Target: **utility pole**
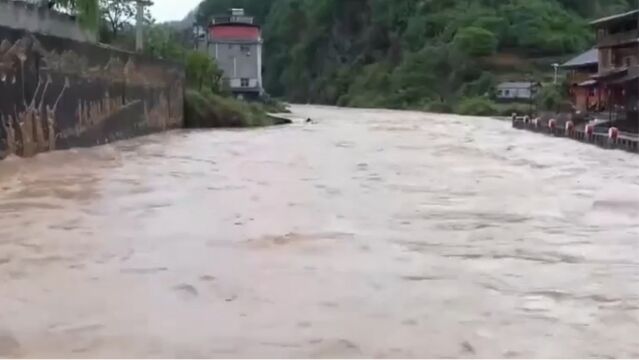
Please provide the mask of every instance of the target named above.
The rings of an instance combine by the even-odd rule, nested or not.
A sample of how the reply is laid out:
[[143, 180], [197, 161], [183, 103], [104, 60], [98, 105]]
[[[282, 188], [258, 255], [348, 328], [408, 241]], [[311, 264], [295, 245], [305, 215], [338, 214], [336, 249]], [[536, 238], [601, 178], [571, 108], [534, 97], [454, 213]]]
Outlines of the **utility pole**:
[[558, 69], [560, 65], [557, 63], [553, 63], [552, 65], [554, 69], [554, 82], [552, 82], [556, 85], [558, 81]]
[[136, 3], [136, 51], [141, 53], [144, 49], [144, 40], [143, 36], [144, 24], [144, 14], [145, 6], [149, 6], [153, 4], [150, 0], [129, 0], [137, 2]]

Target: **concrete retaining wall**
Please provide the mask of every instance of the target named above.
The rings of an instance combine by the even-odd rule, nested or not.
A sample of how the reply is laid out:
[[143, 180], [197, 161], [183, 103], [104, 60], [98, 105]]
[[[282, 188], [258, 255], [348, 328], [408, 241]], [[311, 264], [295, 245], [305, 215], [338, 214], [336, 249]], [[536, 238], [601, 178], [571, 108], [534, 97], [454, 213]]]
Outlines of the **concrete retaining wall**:
[[0, 0], [0, 25], [15, 29], [25, 30], [31, 32], [65, 38], [83, 42], [96, 42], [97, 38], [96, 34], [81, 28], [73, 17], [57, 12], [51, 11], [46, 7], [39, 6], [34, 3], [30, 3], [22, 1], [6, 0]]
[[183, 126], [183, 103], [184, 69], [178, 65], [94, 44], [19, 30], [0, 25], [0, 159], [12, 153], [21, 156], [32, 156], [40, 152], [73, 147], [93, 146], [131, 137]]

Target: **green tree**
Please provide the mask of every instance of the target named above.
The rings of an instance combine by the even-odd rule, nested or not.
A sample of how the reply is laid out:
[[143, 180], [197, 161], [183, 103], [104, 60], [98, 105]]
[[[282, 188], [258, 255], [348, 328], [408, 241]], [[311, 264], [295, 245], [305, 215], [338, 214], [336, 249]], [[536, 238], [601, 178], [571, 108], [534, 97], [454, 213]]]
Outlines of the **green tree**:
[[495, 35], [491, 31], [477, 27], [467, 27], [460, 30], [455, 36], [454, 43], [457, 48], [470, 56], [480, 57], [483, 56], [488, 56], [494, 54], [497, 48], [498, 41]]
[[145, 42], [146, 40], [145, 52], [153, 57], [183, 63], [185, 60], [186, 49], [180, 32], [166, 25], [150, 25], [145, 30]]
[[54, 0], [53, 2], [55, 6], [67, 9], [77, 13], [80, 23], [85, 27], [94, 31], [98, 30], [100, 14], [100, 8], [98, 0]]
[[484, 97], [473, 97], [471, 98], [466, 98], [461, 100], [458, 106], [457, 111], [459, 114], [466, 115], [487, 116], [496, 115], [498, 112], [496, 105], [490, 100]]
[[500, 7], [500, 11], [510, 20], [510, 24], [505, 41], [508, 45], [524, 49], [530, 54], [549, 55], [572, 53], [584, 50], [591, 44], [594, 37], [593, 32], [587, 25], [586, 21], [562, 7], [556, 1], [530, 0], [515, 0]]
[[561, 85], [549, 85], [542, 88], [541, 90], [537, 95], [536, 100], [540, 108], [544, 110], [553, 111], [558, 111], [565, 103], [566, 98], [566, 94], [563, 90]]
[[122, 0], [100, 0], [100, 6], [104, 22], [107, 26], [109, 28], [110, 36], [115, 37], [123, 30], [124, 26], [134, 18], [136, 13], [136, 7], [134, 1]]
[[199, 91], [209, 90], [217, 94], [222, 93], [222, 86], [221, 82], [222, 78], [222, 71], [217, 66], [214, 60], [210, 58], [207, 54], [197, 51], [193, 51], [188, 54], [186, 58], [186, 78], [188, 86]]

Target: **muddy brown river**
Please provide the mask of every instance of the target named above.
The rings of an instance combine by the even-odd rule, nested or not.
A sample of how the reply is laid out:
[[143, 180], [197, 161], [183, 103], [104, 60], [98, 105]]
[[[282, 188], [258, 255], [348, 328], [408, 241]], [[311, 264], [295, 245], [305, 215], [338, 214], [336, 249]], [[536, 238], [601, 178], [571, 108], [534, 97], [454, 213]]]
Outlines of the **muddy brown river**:
[[574, 142], [511, 129], [509, 122], [421, 113], [294, 106], [295, 119], [313, 118], [318, 123], [244, 131], [174, 131], [95, 148], [56, 152], [31, 158], [0, 161], [0, 356], [31, 357], [606, 357], [639, 357], [639, 156], [619, 151], [608, 151]]

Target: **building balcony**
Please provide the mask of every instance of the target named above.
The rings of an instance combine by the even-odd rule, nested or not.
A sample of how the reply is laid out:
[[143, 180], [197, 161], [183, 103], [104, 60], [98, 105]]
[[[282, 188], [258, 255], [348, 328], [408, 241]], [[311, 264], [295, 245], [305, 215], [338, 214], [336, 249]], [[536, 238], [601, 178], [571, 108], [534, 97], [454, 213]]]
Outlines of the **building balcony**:
[[632, 43], [638, 42], [639, 38], [639, 30], [635, 29], [635, 30], [628, 31], [614, 34], [609, 34], [598, 36], [597, 47], [601, 48], [618, 46], [625, 45]]
[[222, 15], [220, 16], [216, 16], [212, 18], [212, 24], [216, 25], [225, 24], [247, 24], [254, 25], [254, 18], [250, 16], [242, 15]]
[[262, 92], [262, 87], [258, 79], [252, 78], [224, 78], [224, 81], [233, 93], [240, 92]]
[[262, 88], [258, 87], [240, 87], [236, 88], [232, 88], [230, 89], [232, 93], [260, 93], [264, 90]]

